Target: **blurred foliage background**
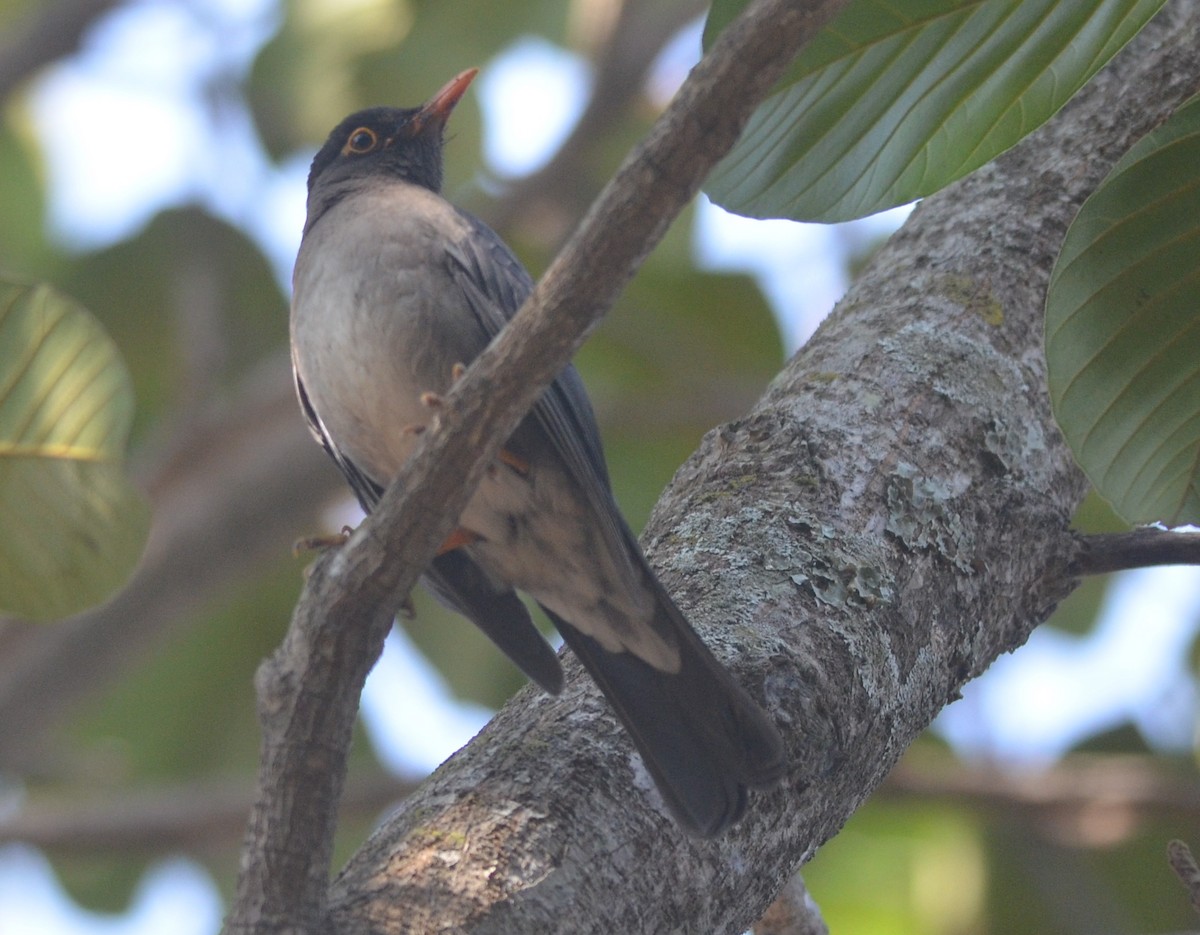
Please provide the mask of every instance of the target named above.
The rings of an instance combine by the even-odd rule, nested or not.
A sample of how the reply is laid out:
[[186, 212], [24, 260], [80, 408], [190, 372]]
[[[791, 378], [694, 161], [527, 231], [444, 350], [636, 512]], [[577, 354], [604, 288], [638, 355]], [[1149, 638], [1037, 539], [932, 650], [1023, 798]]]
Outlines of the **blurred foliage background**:
[[[700, 2], [663, 0], [9, 0], [0, 11], [0, 271], [22, 281], [47, 281], [90, 308], [112, 335], [131, 368], [137, 403], [131, 447], [135, 476], [155, 508], [151, 537], [141, 568], [124, 592], [103, 608], [48, 626], [0, 620], [0, 841], [32, 844], [47, 854], [71, 898], [92, 909], [124, 913], [148, 867], [179, 853], [202, 864], [224, 895], [231, 890], [258, 755], [252, 673], [283, 635], [304, 571], [289, 549], [293, 538], [354, 520], [340, 478], [304, 430], [292, 396], [287, 356], [287, 273], [303, 216], [303, 174], [315, 148], [345, 113], [365, 105], [418, 103], [461, 68], [498, 62], [528, 44], [570, 58], [588, 92], [580, 116], [547, 161], [521, 176], [507, 176], [483, 160], [485, 118], [478, 86], [453, 116], [446, 194], [496, 227], [536, 276], [625, 153], [649, 125], [699, 43]], [[1197, 830], [1200, 802], [1191, 747], [1196, 650], [1184, 646], [1177, 679], [1146, 702], [1156, 714], [1107, 717], [1073, 741], [1069, 753], [1013, 769], [985, 745], [955, 742], [955, 730], [932, 733], [915, 746], [895, 775], [806, 869], [806, 880], [834, 931], [859, 933], [1148, 932], [1181, 929], [1192, 923], [1182, 891], [1162, 858], [1166, 841]], [[680, 219], [578, 359], [600, 418], [619, 500], [635, 529], [705, 431], [744, 412], [779, 368], [802, 308], [771, 307], [751, 276], [701, 267], [696, 258], [694, 210]], [[134, 121], [106, 113], [102, 95], [80, 110], [53, 109], [51, 92], [64, 75], [86, 78], [102, 48], [120, 73], [122, 32], [136, 18], [169, 20], [158, 56], [177, 56], [193, 82], [191, 123], [172, 122], [151, 109]], [[192, 179], [114, 234], [88, 239], [63, 222], [75, 194], [57, 187], [56, 150], [63, 146], [98, 165], [92, 186], [154, 152], [186, 152]], [[462, 702], [497, 707], [522, 681], [480, 633], [421, 596], [404, 632]], [[421, 771], [364, 730], [352, 768], [341, 841], [343, 857]], [[1093, 579], [1072, 596], [1052, 623], [1061, 645], [1093, 641], [1108, 582]], [[852, 270], [870, 244], [844, 228], [825, 260]], [[995, 730], [986, 703], [968, 698], [957, 728], [977, 738]], [[438, 714], [397, 683], [394, 702], [408, 721], [437, 723]], [[1117, 527], [1098, 500], [1079, 519], [1090, 531]], [[506, 109], [536, 129], [541, 96]]]

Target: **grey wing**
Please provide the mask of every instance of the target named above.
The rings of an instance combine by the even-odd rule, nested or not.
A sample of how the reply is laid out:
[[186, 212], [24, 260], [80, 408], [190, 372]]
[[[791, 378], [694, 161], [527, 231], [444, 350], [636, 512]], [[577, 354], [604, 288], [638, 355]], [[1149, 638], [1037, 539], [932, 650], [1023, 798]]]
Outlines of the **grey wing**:
[[[459, 550], [436, 556], [421, 581], [441, 603], [472, 621], [497, 645], [522, 672], [551, 694], [558, 694], [563, 684], [562, 670], [556, 655], [537, 629], [527, 609], [511, 588], [498, 587], [464, 554]], [[370, 513], [381, 497], [384, 489], [358, 468], [335, 444], [310, 401], [297, 371], [293, 367], [293, 376], [300, 405], [309, 429], [342, 473], [365, 512]]]
[[[635, 568], [629, 546], [637, 542], [625, 524], [614, 502], [595, 417], [580, 376], [572, 365], [567, 366], [533, 407], [532, 414], [589, 500], [612, 556], [623, 556], [628, 580], [636, 589], [639, 573]], [[526, 270], [497, 235], [481, 221], [461, 211], [472, 227], [470, 234], [451, 247], [452, 273], [489, 339], [494, 338], [525, 301], [534, 285]]]

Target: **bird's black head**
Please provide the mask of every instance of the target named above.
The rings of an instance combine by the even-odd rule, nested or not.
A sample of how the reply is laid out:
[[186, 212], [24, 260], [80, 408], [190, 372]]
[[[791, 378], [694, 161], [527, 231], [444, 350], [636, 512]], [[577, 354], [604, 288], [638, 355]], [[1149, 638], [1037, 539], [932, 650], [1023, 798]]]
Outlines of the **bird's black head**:
[[357, 178], [381, 175], [393, 176], [438, 192], [441, 186], [443, 134], [447, 119], [476, 74], [475, 68], [458, 75], [421, 107], [407, 109], [378, 107], [360, 111], [345, 118], [333, 131], [313, 160], [308, 178], [308, 189], [311, 196], [315, 186], [332, 186], [339, 182]]

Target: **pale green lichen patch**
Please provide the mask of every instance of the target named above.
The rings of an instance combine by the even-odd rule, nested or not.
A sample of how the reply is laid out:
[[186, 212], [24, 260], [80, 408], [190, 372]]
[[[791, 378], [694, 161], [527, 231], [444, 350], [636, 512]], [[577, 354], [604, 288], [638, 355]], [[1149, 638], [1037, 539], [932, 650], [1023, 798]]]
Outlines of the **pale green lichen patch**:
[[835, 568], [822, 560], [814, 559], [805, 571], [790, 573], [789, 578], [794, 585], [811, 591], [816, 599], [827, 606], [848, 609], [854, 607], [870, 607], [892, 601], [895, 592], [890, 580], [877, 566], [848, 563]]
[[970, 277], [958, 275], [942, 275], [934, 278], [933, 283], [935, 289], [943, 296], [973, 314], [978, 316], [988, 325], [998, 327], [1004, 323], [1005, 317], [1003, 307], [997, 297], [987, 285]]
[[[806, 525], [810, 536], [824, 540], [819, 546], [819, 556], [806, 551], [800, 569], [796, 569], [795, 554], [789, 578], [793, 585], [810, 591], [817, 600], [826, 606], [847, 609], [869, 607], [892, 601], [895, 594], [892, 578], [882, 570], [882, 564], [871, 560], [879, 546], [878, 541], [859, 536], [838, 537], [831, 526]], [[789, 525], [795, 527], [795, 519], [789, 516]]]
[[972, 572], [971, 560], [973, 536], [962, 524], [955, 501], [959, 493], [952, 484], [939, 477], [920, 474], [916, 466], [900, 461], [889, 476], [887, 486], [887, 502], [888, 516], [885, 529], [913, 551], [932, 549], [964, 572]]
[[460, 850], [466, 843], [467, 838], [464, 832], [424, 826], [418, 826], [409, 834], [409, 840], [419, 847], [436, 847], [445, 849]]
[[1046, 439], [1040, 423], [1030, 420], [1019, 426], [1012, 426], [1001, 416], [995, 415], [985, 427], [983, 435], [983, 448], [1007, 474], [1023, 465], [1031, 463], [1030, 453], [1044, 453], [1046, 449]]

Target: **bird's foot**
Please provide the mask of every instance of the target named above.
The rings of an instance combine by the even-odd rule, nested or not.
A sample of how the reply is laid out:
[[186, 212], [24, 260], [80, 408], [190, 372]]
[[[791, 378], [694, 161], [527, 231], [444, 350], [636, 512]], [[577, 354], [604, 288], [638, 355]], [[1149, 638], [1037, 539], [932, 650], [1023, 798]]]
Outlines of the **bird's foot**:
[[[436, 424], [436, 413], [444, 404], [444, 398], [441, 394], [431, 391], [424, 391], [418, 397], [421, 404], [435, 413], [434, 418]], [[451, 369], [451, 382], [457, 382], [465, 372], [466, 368], [462, 363], [455, 363]], [[427, 426], [423, 424], [417, 424], [403, 428], [405, 434], [420, 435], [426, 430]]]
[[302, 537], [296, 540], [293, 544], [292, 550], [295, 557], [299, 557], [309, 551], [323, 551], [344, 545], [354, 530], [348, 526], [343, 526], [339, 532], [334, 534], [324, 534]]
[[506, 465], [522, 477], [528, 476], [530, 469], [530, 463], [506, 448], [501, 448], [497, 455], [497, 459], [502, 463]]
[[482, 537], [473, 531], [463, 527], [459, 527], [452, 531], [439, 548], [436, 554], [440, 556], [456, 549], [479, 541]]

